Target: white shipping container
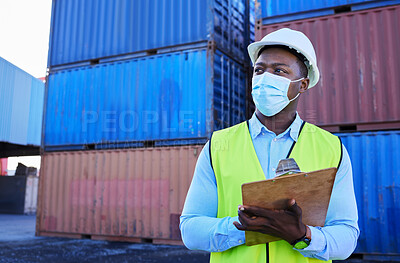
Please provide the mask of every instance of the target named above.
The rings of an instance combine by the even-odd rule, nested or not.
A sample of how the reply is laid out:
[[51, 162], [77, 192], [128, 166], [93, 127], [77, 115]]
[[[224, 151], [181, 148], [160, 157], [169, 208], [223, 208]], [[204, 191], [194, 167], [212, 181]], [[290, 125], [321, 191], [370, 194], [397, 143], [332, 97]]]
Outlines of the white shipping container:
[[38, 177], [36, 176], [28, 176], [27, 178], [25, 194], [24, 213], [25, 214], [31, 214], [36, 213], [37, 207], [38, 186]]

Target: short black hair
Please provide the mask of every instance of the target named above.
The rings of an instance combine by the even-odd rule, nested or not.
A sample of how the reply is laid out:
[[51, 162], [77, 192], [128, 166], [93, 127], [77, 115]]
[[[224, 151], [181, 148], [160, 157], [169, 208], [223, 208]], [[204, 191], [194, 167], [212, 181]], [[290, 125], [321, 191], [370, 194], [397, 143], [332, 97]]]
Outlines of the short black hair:
[[257, 58], [262, 54], [262, 52], [269, 48], [278, 48], [283, 49], [289, 52], [295, 56], [296, 56], [298, 60], [297, 62], [300, 68], [300, 73], [301, 77], [307, 78], [308, 74], [308, 69], [305, 63], [307, 61], [308, 61], [306, 57], [302, 54], [296, 51], [296, 50], [284, 45], [266, 45], [261, 48], [258, 53]]

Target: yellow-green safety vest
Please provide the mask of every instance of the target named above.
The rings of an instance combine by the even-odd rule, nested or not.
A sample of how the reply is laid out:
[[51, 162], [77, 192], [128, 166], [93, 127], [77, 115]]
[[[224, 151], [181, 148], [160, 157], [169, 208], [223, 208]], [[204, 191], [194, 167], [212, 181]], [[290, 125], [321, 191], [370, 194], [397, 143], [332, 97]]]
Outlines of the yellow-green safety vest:
[[[220, 218], [237, 216], [237, 208], [242, 202], [241, 184], [256, 181], [265, 180], [265, 176], [255, 151], [248, 126], [248, 122], [244, 122], [229, 128], [214, 132], [210, 141], [210, 153], [211, 163], [216, 177], [218, 196], [218, 208], [217, 217]], [[340, 163], [342, 155], [342, 145], [340, 139], [328, 132], [309, 123], [303, 122], [299, 134], [297, 142], [294, 142], [286, 158], [294, 158], [302, 172], [306, 172], [333, 167], [338, 167]], [[265, 244], [251, 246], [241, 245], [222, 252], [215, 252], [211, 253], [210, 262], [227, 262], [231, 263], [236, 262], [249, 262], [292, 263], [322, 262], [321, 260], [304, 257], [289, 244], [284, 240], [269, 243], [269, 247]], [[269, 261], [266, 260], [268, 255]]]

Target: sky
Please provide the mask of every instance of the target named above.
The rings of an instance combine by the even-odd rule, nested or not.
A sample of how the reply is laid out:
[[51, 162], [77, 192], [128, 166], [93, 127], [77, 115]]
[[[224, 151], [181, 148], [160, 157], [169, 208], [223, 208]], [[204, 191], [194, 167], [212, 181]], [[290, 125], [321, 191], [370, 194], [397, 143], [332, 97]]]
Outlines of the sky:
[[39, 156], [22, 156], [20, 157], [9, 157], [8, 160], [7, 165], [8, 175], [12, 175], [14, 174], [18, 164], [18, 162], [22, 163], [27, 166], [30, 167], [30, 166], [35, 167], [39, 169], [40, 167], [40, 163], [41, 157]]
[[20, 68], [37, 78], [46, 76], [47, 59], [51, 16], [51, 0], [0, 0], [0, 56]]
[[[46, 76], [47, 61], [51, 13], [52, 0], [0, 0], [0, 56], [20, 68], [37, 78]], [[40, 167], [40, 156], [27, 156], [25, 157], [12, 157], [8, 158], [8, 163], [7, 168], [15, 171], [18, 161], [28, 166]]]

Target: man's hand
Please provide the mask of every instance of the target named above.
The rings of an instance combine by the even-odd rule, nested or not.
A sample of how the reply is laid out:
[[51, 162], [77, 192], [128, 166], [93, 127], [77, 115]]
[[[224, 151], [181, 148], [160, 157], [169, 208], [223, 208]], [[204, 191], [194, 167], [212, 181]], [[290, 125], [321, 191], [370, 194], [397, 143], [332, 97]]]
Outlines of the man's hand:
[[239, 206], [238, 214], [240, 223], [236, 222], [233, 223], [238, 230], [249, 231], [254, 231], [278, 237], [282, 238], [291, 244], [296, 240], [303, 237], [306, 234], [307, 226], [302, 223], [302, 211], [293, 198], [292, 200], [288, 200], [288, 207], [284, 210], [273, 210], [250, 206]]

